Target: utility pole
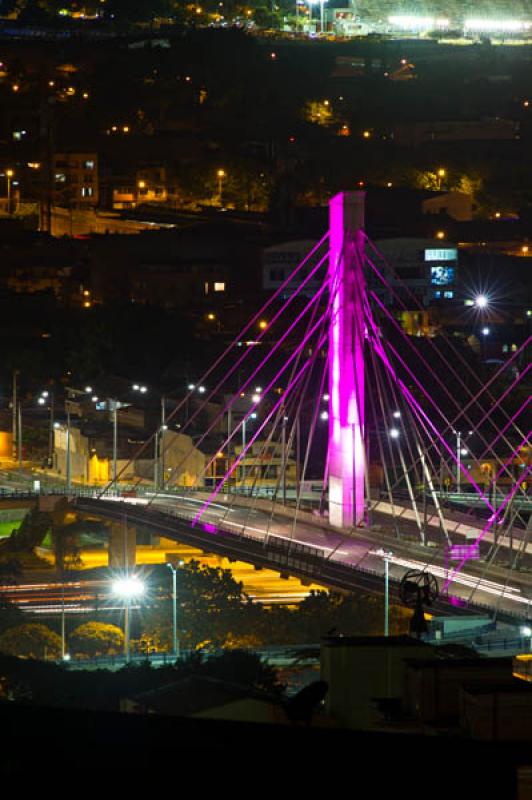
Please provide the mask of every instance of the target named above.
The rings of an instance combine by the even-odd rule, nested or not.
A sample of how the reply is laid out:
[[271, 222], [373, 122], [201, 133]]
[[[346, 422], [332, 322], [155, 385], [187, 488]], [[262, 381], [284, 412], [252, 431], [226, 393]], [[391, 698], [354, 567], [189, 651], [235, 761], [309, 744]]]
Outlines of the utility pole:
[[53, 465], [54, 439], [54, 394], [55, 393], [51, 392], [50, 399], [50, 419], [49, 436], [48, 459], [48, 468], [50, 469]]
[[159, 447], [160, 469], [160, 476], [159, 480], [161, 489], [164, 490], [165, 486], [165, 474], [164, 451], [164, 435], [166, 430], [165, 413], [165, 395], [162, 395], [161, 400], [161, 421], [160, 440]]
[[281, 467], [282, 479], [282, 489], [283, 505], [286, 505], [286, 465], [287, 461], [286, 454], [286, 423], [288, 418], [283, 415], [282, 424], [282, 436], [281, 443], [282, 451], [281, 455], [282, 461]]
[[456, 457], [457, 461], [456, 478], [456, 488], [457, 494], [461, 494], [461, 432], [456, 430]]
[[[229, 407], [227, 411], [227, 465], [229, 470], [231, 464], [231, 445], [232, 423], [232, 417], [231, 408]], [[230, 478], [228, 478], [226, 487], [226, 491], [229, 495], [230, 491]]]
[[67, 430], [66, 453], [66, 485], [67, 491], [71, 491], [71, 420], [70, 411], [67, 407]]
[[17, 431], [18, 425], [17, 421], [18, 407], [17, 393], [18, 385], [17, 386], [19, 371], [17, 370], [13, 370], [12, 399], [12, 457], [15, 462], [17, 459], [17, 438], [18, 440]]
[[22, 464], [23, 460], [22, 453], [22, 414], [21, 403], [19, 399], [18, 404], [18, 434], [17, 438], [18, 452], [18, 456], [19, 470], [22, 470]]
[[157, 492], [159, 483], [158, 471], [159, 459], [159, 433], [160, 435], [159, 427], [157, 427], [155, 432], [154, 441], [154, 462], [153, 477], [154, 491]]
[[118, 404], [116, 400], [112, 400], [108, 402], [110, 402], [112, 410], [113, 434], [113, 481], [115, 492], [117, 491], [117, 441], [117, 408]]

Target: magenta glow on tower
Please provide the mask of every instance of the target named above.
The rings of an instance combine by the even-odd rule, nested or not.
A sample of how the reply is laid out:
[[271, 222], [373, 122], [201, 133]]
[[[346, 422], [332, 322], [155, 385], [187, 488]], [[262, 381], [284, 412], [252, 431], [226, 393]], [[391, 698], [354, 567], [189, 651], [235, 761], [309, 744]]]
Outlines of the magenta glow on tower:
[[364, 440], [364, 318], [362, 304], [365, 280], [363, 271], [364, 255], [364, 191], [339, 193], [330, 202], [330, 258], [329, 271], [331, 298], [331, 316], [329, 350], [329, 520], [332, 525], [341, 528], [351, 527], [362, 522], [364, 518], [365, 457]]

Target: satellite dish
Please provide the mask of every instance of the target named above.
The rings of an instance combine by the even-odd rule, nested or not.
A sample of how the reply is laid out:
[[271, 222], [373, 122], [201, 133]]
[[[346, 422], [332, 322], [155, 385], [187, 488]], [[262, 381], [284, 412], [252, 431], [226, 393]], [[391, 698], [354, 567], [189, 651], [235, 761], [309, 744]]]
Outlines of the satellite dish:
[[400, 584], [399, 595], [401, 600], [406, 606], [415, 607], [420, 596], [424, 605], [431, 605], [436, 600], [439, 594], [439, 588], [437, 580], [434, 575], [425, 571], [412, 570], [404, 574]]
[[411, 570], [404, 575], [400, 583], [399, 594], [401, 601], [406, 605], [414, 608], [414, 613], [410, 623], [410, 632], [419, 638], [424, 633], [428, 633], [428, 628], [425, 620], [423, 607], [432, 605], [438, 596], [439, 592], [438, 583], [434, 575], [425, 571]]

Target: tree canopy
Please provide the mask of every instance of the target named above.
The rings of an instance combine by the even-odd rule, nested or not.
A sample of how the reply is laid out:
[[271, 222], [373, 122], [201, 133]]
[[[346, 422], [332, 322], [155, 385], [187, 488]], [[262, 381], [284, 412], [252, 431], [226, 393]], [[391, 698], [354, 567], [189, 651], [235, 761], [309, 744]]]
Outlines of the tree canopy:
[[27, 623], [5, 630], [0, 636], [0, 651], [7, 654], [27, 658], [47, 660], [59, 658], [61, 654], [61, 638], [45, 625], [33, 623]]
[[91, 621], [78, 626], [69, 636], [69, 649], [74, 655], [78, 656], [93, 657], [118, 654], [122, 652], [124, 645], [124, 635], [122, 630], [118, 627], [114, 625]]

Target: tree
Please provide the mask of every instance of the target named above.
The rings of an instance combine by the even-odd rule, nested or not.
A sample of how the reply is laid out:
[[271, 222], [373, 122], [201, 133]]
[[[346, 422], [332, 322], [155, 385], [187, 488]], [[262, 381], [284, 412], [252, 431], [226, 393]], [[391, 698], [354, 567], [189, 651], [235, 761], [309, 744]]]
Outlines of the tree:
[[243, 650], [231, 650], [222, 654], [204, 659], [197, 653], [189, 659], [179, 662], [174, 669], [182, 676], [190, 674], [206, 676], [269, 692], [280, 696], [284, 693], [285, 686], [279, 682], [277, 671], [272, 667], [263, 661], [259, 655]]
[[[177, 584], [177, 598], [179, 637], [183, 647], [222, 647], [230, 633], [234, 636], [242, 632], [242, 623], [245, 612], [242, 584], [234, 580], [230, 571], [201, 565], [196, 561], [191, 561], [179, 570], [179, 576]], [[146, 611], [143, 617], [142, 637], [153, 641], [159, 649], [167, 649], [171, 647], [172, 604], [170, 594], [170, 585], [167, 577], [163, 572], [161, 579], [159, 601]]]
[[61, 651], [61, 637], [43, 624], [27, 623], [4, 631], [0, 636], [0, 651], [7, 654], [26, 658], [41, 659], [55, 659], [60, 657]]
[[69, 644], [70, 648], [75, 655], [89, 657], [93, 657], [105, 655], [115, 655], [121, 653], [124, 647], [124, 635], [122, 630], [115, 625], [96, 622], [91, 621], [78, 626], [69, 637]]

